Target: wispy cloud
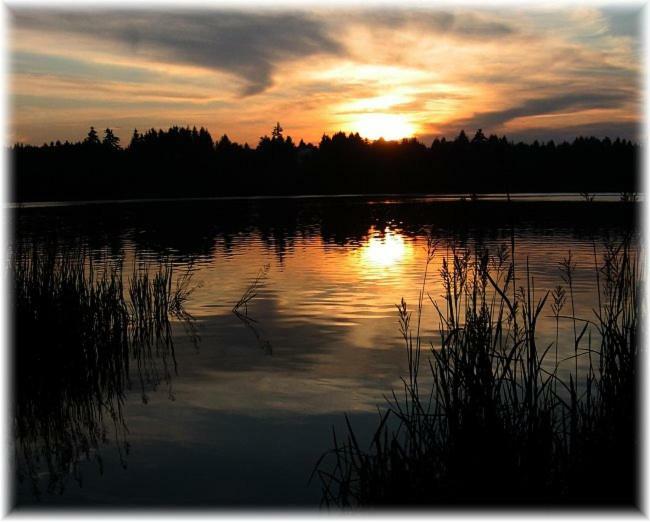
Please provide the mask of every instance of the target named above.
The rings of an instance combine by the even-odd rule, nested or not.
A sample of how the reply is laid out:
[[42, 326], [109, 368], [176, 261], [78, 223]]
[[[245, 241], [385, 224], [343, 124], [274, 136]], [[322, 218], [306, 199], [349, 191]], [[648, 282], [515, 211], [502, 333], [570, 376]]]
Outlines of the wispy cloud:
[[392, 31], [407, 29], [422, 31], [439, 35], [444, 34], [450, 34], [475, 39], [508, 37], [517, 33], [516, 25], [509, 23], [495, 20], [493, 16], [487, 16], [478, 12], [471, 12], [433, 11], [425, 9], [395, 9], [369, 12], [368, 11], [353, 13], [349, 16], [348, 21], [355, 21], [377, 29], [382, 28]]
[[233, 138], [254, 143], [278, 118], [288, 132], [312, 142], [319, 139], [323, 131], [354, 130], [369, 113], [400, 115], [423, 137], [456, 135], [460, 128], [520, 136], [565, 136], [567, 132], [588, 132], [635, 137], [640, 117], [640, 62], [638, 26], [634, 9], [580, 8], [572, 9], [372, 9], [318, 9], [287, 12], [245, 10], [155, 12], [147, 11], [14, 10], [11, 36], [14, 135], [34, 141], [81, 137], [87, 124], [148, 127], [162, 124], [205, 125], [214, 133], [228, 132]]
[[244, 94], [257, 94], [272, 85], [274, 68], [284, 62], [303, 58], [320, 53], [342, 54], [342, 47], [324, 31], [322, 24], [306, 15], [296, 14], [260, 14], [229, 12], [187, 12], [169, 13], [135, 12], [109, 12], [19, 11], [14, 16], [17, 27], [54, 33], [76, 34], [112, 42], [136, 55], [165, 62], [176, 62], [229, 72], [243, 78], [246, 83]]
[[517, 118], [530, 116], [549, 115], [569, 111], [573, 112], [582, 110], [616, 108], [630, 97], [624, 92], [603, 93], [586, 91], [588, 92], [574, 92], [541, 98], [529, 99], [515, 106], [502, 110], [475, 113], [470, 117], [449, 122], [447, 126], [455, 129], [468, 127], [501, 128], [506, 124]]

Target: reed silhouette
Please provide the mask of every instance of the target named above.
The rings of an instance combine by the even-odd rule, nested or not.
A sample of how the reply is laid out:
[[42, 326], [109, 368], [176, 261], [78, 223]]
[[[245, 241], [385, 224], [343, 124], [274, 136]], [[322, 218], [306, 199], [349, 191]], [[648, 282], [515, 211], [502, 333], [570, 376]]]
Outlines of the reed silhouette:
[[232, 310], [233, 314], [252, 332], [261, 350], [268, 355], [273, 355], [273, 350], [270, 341], [263, 336], [257, 320], [250, 316], [248, 312], [248, 305], [257, 295], [257, 291], [268, 274], [270, 266], [267, 264], [262, 267], [255, 278], [246, 289], [238, 301], [234, 306]]
[[516, 143], [495, 135], [486, 136], [480, 128], [470, 140], [463, 130], [454, 140], [435, 139], [429, 147], [414, 138], [392, 141], [363, 139], [358, 133], [324, 135], [317, 145], [294, 142], [277, 123], [270, 136], [262, 136], [255, 147], [233, 142], [225, 134], [215, 143], [207, 129], [172, 127], [165, 131], [152, 129], [142, 133], [135, 130], [129, 144], [123, 148], [111, 129], [106, 129], [101, 140], [93, 127], [82, 142], [53, 142], [39, 146], [16, 144], [11, 149], [13, 172], [12, 201], [67, 200], [312, 194], [444, 193], [593, 192], [634, 193], [638, 191], [637, 162], [639, 147], [628, 140], [577, 136], [572, 142]]
[[11, 282], [13, 286], [14, 396], [13, 412], [16, 462], [19, 481], [28, 480], [36, 497], [40, 496], [44, 483], [48, 492], [62, 492], [71, 477], [81, 483], [81, 462], [93, 459], [102, 470], [101, 446], [113, 441], [125, 466], [129, 448], [123, 409], [128, 390], [138, 386], [143, 401], [147, 402], [149, 393], [164, 384], [173, 400], [172, 377], [177, 372], [170, 320], [176, 318], [188, 323], [193, 319], [184, 311], [183, 304], [191, 291], [189, 274], [182, 275], [172, 287], [172, 264], [135, 263], [126, 276], [121, 261], [104, 259], [99, 262], [83, 248], [62, 248], [55, 243], [37, 245], [18, 241], [12, 248], [10, 263]]
[[[570, 256], [561, 265], [565, 285], [539, 295], [527, 265], [518, 268], [506, 248], [492, 255], [485, 251], [454, 250], [449, 258], [444, 258], [440, 274], [445, 290], [442, 304], [426, 293], [429, 264], [435, 254], [435, 242], [430, 242], [427, 267], [414, 316], [404, 300], [397, 307], [408, 364], [401, 395], [393, 390], [367, 450], [360, 442], [347, 415], [347, 431], [343, 438], [334, 433], [333, 449], [322, 456], [313, 472], [321, 479], [324, 504], [336, 506], [416, 505], [587, 505], [606, 504], [635, 506], [637, 502], [637, 385], [640, 267], [634, 242], [628, 236], [619, 244], [608, 244], [601, 260], [594, 266], [599, 295], [593, 317], [577, 318], [573, 306], [573, 273], [576, 265]], [[546, 346], [539, 346], [536, 326], [550, 299], [554, 319], [573, 323], [573, 345], [567, 360], [558, 359], [558, 339]], [[419, 323], [428, 302], [439, 321], [439, 341], [427, 351]]]
[[[129, 312], [128, 324], [156, 325], [159, 314], [146, 312], [156, 308], [155, 298], [152, 305], [148, 296], [160, 295], [158, 302], [164, 304], [172, 311], [181, 308], [187, 297], [187, 290], [190, 289], [189, 276], [187, 283], [179, 283], [179, 286], [186, 289], [178, 294], [167, 284], [154, 282], [159, 271], [163, 272], [162, 279], [168, 262], [187, 263], [193, 260], [205, 262], [223, 254], [227, 256], [234, 251], [236, 253], [242, 235], [257, 235], [269, 252], [273, 252], [279, 261], [294, 248], [294, 238], [319, 237], [324, 249], [338, 249], [339, 245], [361, 244], [366, 240], [371, 226], [382, 231], [384, 227], [400, 223], [402, 234], [422, 236], [422, 228], [428, 230], [434, 225], [440, 227], [441, 235], [460, 245], [457, 256], [468, 263], [467, 273], [471, 274], [474, 266], [481, 266], [481, 250], [473, 252], [478, 255], [479, 262], [472, 255], [466, 256], [462, 247], [471, 243], [480, 246], [483, 241], [499, 237], [500, 232], [511, 226], [519, 230], [560, 229], [572, 237], [583, 239], [592, 235], [603, 237], [603, 234], [612, 234], [614, 237], [620, 236], [620, 232], [635, 222], [635, 213], [639, 203], [634, 203], [632, 198], [626, 202], [605, 202], [597, 198], [593, 201], [566, 202], [523, 202], [514, 200], [506, 204], [505, 202], [495, 202], [479, 196], [476, 201], [459, 202], [459, 201], [437, 202], [422, 202], [416, 199], [407, 201], [398, 198], [380, 198], [369, 201], [364, 198], [332, 198], [324, 201], [323, 199], [284, 199], [280, 201], [269, 201], [270, 200], [222, 201], [152, 202], [143, 205], [142, 203], [123, 203], [118, 205], [85, 205], [60, 207], [29, 208], [29, 206], [12, 209], [10, 213], [15, 224], [16, 238], [28, 243], [33, 240], [38, 246], [24, 249], [20, 257], [30, 260], [35, 252], [47, 251], [47, 243], [53, 238], [66, 247], [57, 247], [56, 255], [51, 256], [53, 259], [69, 259], [67, 263], [78, 268], [79, 266], [87, 267], [92, 260], [96, 277], [100, 276], [105, 265], [105, 254], [117, 259], [124, 257], [124, 252], [146, 252], [147, 258], [157, 260], [150, 266], [147, 279], [133, 285], [134, 299], [131, 299], [131, 285], [127, 276], [130, 273], [127, 266], [124, 270], [117, 270], [117, 274], [125, 274], [122, 281], [124, 300], [129, 311], [129, 301], [145, 303], [138, 306], [143, 312]], [[473, 360], [482, 360], [468, 341], [464, 345], [459, 340], [449, 344], [449, 350], [467, 354], [458, 358], [462, 361], [468, 359], [467, 374], [460, 383], [459, 402], [452, 403], [453, 408], [464, 413], [464, 388], [470, 396], [468, 409], [476, 404], [481, 405], [474, 419], [471, 416], [462, 415], [458, 431], [465, 436], [458, 439], [459, 451], [449, 455], [443, 451], [439, 456], [443, 463], [456, 462], [452, 457], [467, 466], [450, 478], [444, 475], [446, 468], [436, 468], [436, 470], [442, 469], [438, 490], [431, 488], [424, 493], [414, 488], [415, 493], [406, 492], [409, 477], [417, 477], [417, 471], [408, 471], [413, 464], [413, 459], [403, 459], [405, 470], [404, 474], [396, 473], [394, 490], [382, 492], [385, 503], [396, 504], [397, 502], [430, 503], [463, 503], [469, 497], [472, 502], [487, 502], [479, 494], [472, 499], [469, 494], [462, 499], [462, 480], [470, 476], [470, 486], [478, 488], [480, 481], [471, 479], [471, 473], [475, 471], [471, 466], [468, 458], [458, 457], [461, 447], [469, 450], [468, 455], [473, 455], [478, 459], [476, 462], [486, 464], [479, 474], [486, 488], [496, 489], [500, 477], [499, 465], [503, 462], [505, 470], [510, 470], [514, 474], [508, 479], [517, 482], [520, 477], [521, 448], [547, 448], [548, 439], [542, 437], [539, 446], [527, 446], [526, 435], [519, 430], [527, 417], [522, 406], [517, 410], [516, 424], [507, 424], [504, 437], [510, 443], [513, 440], [516, 456], [497, 454], [491, 461], [487, 456], [487, 450], [497, 450], [503, 442], [500, 438], [491, 446], [481, 443], [479, 448], [472, 449], [472, 430], [482, 433], [495, 424], [491, 420], [483, 426], [483, 416], [488, 417], [487, 412], [492, 411], [489, 401], [494, 396], [488, 390], [487, 399], [472, 383], [493, 383], [491, 390], [495, 388], [506, 389], [508, 381], [495, 385], [490, 377], [485, 364], [477, 367], [481, 372], [471, 371]], [[583, 430], [574, 431], [579, 435], [575, 437], [579, 444], [586, 443], [578, 453], [571, 453], [571, 459], [566, 460], [571, 463], [574, 475], [588, 490], [591, 486], [591, 477], [599, 477], [602, 469], [593, 470], [579, 463], [593, 455], [594, 449], [599, 447], [602, 453], [592, 465], [597, 467], [601, 461], [620, 479], [620, 491], [626, 494], [634, 488], [626, 485], [630, 476], [627, 472], [629, 460], [625, 458], [620, 459], [621, 465], [617, 468], [610, 466], [609, 460], [618, 461], [621, 454], [618, 449], [609, 457], [607, 452], [616, 447], [607, 442], [607, 434], [600, 441], [591, 437], [589, 425], [577, 423], [577, 427]], [[72, 392], [62, 391], [63, 399], [53, 401], [54, 404], [73, 404], [73, 406], [60, 407], [68, 416], [62, 421], [57, 420], [59, 414], [51, 414], [51, 425], [63, 428], [63, 432], [74, 433], [74, 429], [68, 426], [70, 416], [74, 417], [77, 409], [90, 412], [89, 419], [82, 418], [77, 430], [81, 435], [75, 435], [74, 439], [83, 441], [87, 431], [93, 433], [92, 422], [96, 410], [104, 412], [101, 415], [105, 428], [108, 427], [105, 433], [109, 441], [113, 436], [112, 416], [100, 407], [94, 397], [85, 398], [85, 393], [77, 392], [81, 397], [76, 402], [63, 403], [67, 396], [72, 396]], [[567, 280], [546, 298], [545, 310], [548, 312], [549, 305], [556, 320], [560, 323], [574, 320], [572, 318], [570, 293], [572, 284], [572, 268], [575, 260], [567, 259], [564, 275]], [[53, 372], [48, 382], [54, 389], [65, 389], [65, 386], [74, 387], [76, 375], [66, 364], [75, 364], [72, 352], [69, 357], [66, 351], [56, 357], [54, 352], [46, 354], [52, 364], [38, 366], [40, 374], [49, 370]], [[37, 438], [31, 445], [33, 460], [40, 456], [40, 470], [46, 464], [46, 458], [50, 458], [56, 464], [58, 458], [62, 462], [59, 482], [55, 482], [54, 487], [58, 488], [62, 482], [71, 478], [69, 462], [77, 462], [88, 457], [83, 451], [77, 452], [78, 458], [65, 461], [66, 450], [69, 453], [77, 450], [69, 450], [65, 444], [71, 444], [63, 438], [62, 449], [56, 450], [53, 456], [44, 457], [47, 446], [40, 446], [42, 438]], [[170, 352], [166, 352], [168, 370], [159, 367], [165, 362], [156, 355], [155, 343], [152, 342], [152, 349], [136, 349], [134, 353], [146, 358], [152, 353], [152, 361], [142, 363], [144, 376], [155, 372], [148, 372], [150, 362], [158, 362], [158, 378], [151, 379], [164, 388], [167, 385], [166, 376], [174, 377], [174, 360]], [[521, 304], [518, 307], [518, 324], [524, 325], [522, 305], [532, 309], [533, 318], [535, 313], [534, 307], [528, 307], [528, 299], [511, 295], [514, 288], [518, 288], [526, 278], [522, 276], [522, 269], [519, 267], [515, 277], [509, 285], [509, 291], [504, 294], [513, 303], [516, 301]], [[329, 489], [334, 498], [329, 498], [330, 503], [373, 504], [379, 502], [370, 494], [360, 501], [356, 495], [356, 481], [350, 484], [347, 500], [341, 501], [334, 482]], [[594, 357], [594, 372], [598, 374], [597, 355], [594, 352], [585, 353], [589, 334], [586, 332], [581, 336], [583, 324], [576, 319], [577, 356], [583, 359], [592, 353]], [[501, 280], [493, 271], [497, 267], [497, 262], [506, 252], [491, 252], [488, 273], [498, 284], [503, 284], [503, 271], [508, 267], [508, 257], [503, 258]], [[478, 319], [472, 322], [473, 326], [467, 339], [485, 339], [489, 332], [482, 326], [481, 306], [476, 307]], [[143, 386], [139, 379], [139, 366], [131, 359], [131, 386], [148, 395], [150, 386]], [[571, 407], [570, 391], [561, 395], [564, 387], [554, 378], [544, 389], [552, 385], [567, 404], [567, 420], [571, 418]], [[79, 447], [89, 447], [90, 458], [100, 458], [101, 438], [99, 435]], [[426, 365], [425, 352], [423, 349], [420, 361], [425, 369], [418, 372], [420, 391], [427, 389], [429, 370]], [[96, 368], [90, 355], [82, 355], [90, 359], [90, 370], [84, 370], [97, 377], [98, 382], [110, 384], [111, 376], [101, 377], [102, 367]], [[509, 491], [498, 490], [494, 502], [501, 498], [503, 504], [515, 498], [512, 491], [520, 493], [523, 487]], [[79, 262], [75, 253], [75, 248], [69, 245], [80, 243], [89, 246], [84, 262]], [[605, 277], [605, 270], [600, 271], [603, 307], [609, 306], [605, 296], [612, 291], [605, 291], [605, 280], [616, 280], [615, 277]], [[617, 394], [626, 372], [618, 372], [620, 377], [603, 388]], [[245, 302], [251, 305], [255, 298], [245, 298], [254, 294], [257, 287], [254, 283], [251, 291], [244, 292], [240, 307], [246, 313]], [[504, 303], [488, 279], [485, 290], [488, 297], [495, 297], [497, 303]], [[39, 396], [34, 395], [32, 400], [37, 406], [44, 396], [46, 401], [54, 396], [47, 394], [46, 386], [39, 388]], [[404, 422], [391, 412], [384, 426], [391, 429], [397, 429], [395, 422]], [[558, 499], [553, 496], [557, 490], [547, 490], [547, 497], [541, 495], [532, 499], [525, 497], [529, 502], [547, 498], [551, 502]], [[611, 334], [613, 344], [631, 329], [628, 326], [619, 329], [619, 333]], [[619, 423], [621, 433], [611, 435], [611, 440], [625, 440], [625, 424]], [[39, 292], [50, 295], [52, 294], [47, 288], [58, 288], [59, 284], [49, 283], [40, 291], [27, 295], [39, 295]], [[576, 398], [584, 393], [584, 373], [576, 386]], [[577, 489], [582, 486], [577, 482], [573, 484], [570, 498], [576, 501], [579, 497]], [[525, 354], [521, 354], [521, 362], [511, 363], [511, 367], [527, 368]], [[552, 346], [542, 361], [552, 361], [557, 348]], [[24, 432], [31, 433], [39, 430], [38, 421], [33, 421], [28, 414], [25, 423], [34, 422], [34, 429], [31, 432], [26, 427]], [[35, 287], [39, 288], [42, 282], [53, 279], [49, 276], [35, 277]], [[56, 321], [66, 326], [74, 321], [74, 318], [62, 317]], [[123, 368], [127, 356], [121, 357], [113, 364], [116, 368]], [[56, 374], [69, 376], [71, 383], [61, 383], [56, 378]], [[588, 491], [583, 498], [589, 503], [598, 493]], [[509, 414], [497, 408], [498, 419], [509, 419]], [[425, 451], [422, 466], [426, 470], [428, 456], [434, 455]], [[396, 461], [401, 459], [404, 445], [393, 456]], [[455, 262], [449, 259], [448, 272], [455, 272]], [[327, 465], [320, 470], [339, 478]], [[567, 428], [558, 435], [561, 441], [563, 434], [573, 429], [569, 421]], [[367, 460], [373, 462], [374, 447], [364, 452], [371, 456]], [[120, 384], [113, 385], [112, 390], [128, 389], [128, 381], [125, 389]], [[601, 482], [605, 490], [612, 481], [610, 478]], [[602, 431], [603, 434], [612, 433], [608, 423], [604, 422], [606, 429]], [[144, 339], [155, 339], [155, 334], [143, 334]], [[613, 501], [612, 492], [600, 498]], [[122, 445], [125, 454], [128, 447], [125, 436]], [[38, 255], [38, 263], [51, 257]], [[463, 298], [471, 300], [472, 293], [465, 292]], [[374, 202], [389, 201], [396, 204], [372, 204]], [[50, 336], [43, 334], [39, 338], [49, 342]], [[540, 347], [537, 352], [540, 357], [547, 346]], [[33, 373], [23, 373], [25, 383]], [[392, 464], [387, 464], [386, 473], [392, 473]], [[101, 314], [101, 317], [111, 317], [108, 311]], [[481, 302], [481, 290], [477, 294], [477, 302]], [[491, 324], [496, 329], [498, 315]], [[624, 409], [619, 412], [624, 419], [627, 412]], [[252, 319], [247, 313], [241, 314], [241, 317]], [[538, 400], [544, 406], [545, 395]], [[95, 423], [100, 434], [102, 429], [98, 422]], [[161, 334], [161, 340], [166, 336], [164, 327]], [[164, 288], [171, 297], [164, 298]], [[378, 489], [367, 488], [374, 495]], [[83, 292], [75, 291], [70, 293], [77, 296]], [[94, 353], [91, 348], [81, 353]], [[100, 385], [100, 394], [107, 394]], [[613, 274], [622, 271], [620, 269], [611, 270]], [[112, 396], [119, 397], [119, 391], [115, 391]], [[102, 355], [102, 361], [107, 360], [108, 355]], [[59, 365], [64, 365], [64, 370], [58, 371]], [[584, 397], [575, 403], [582, 405]], [[557, 412], [561, 413], [561, 406], [556, 406]], [[541, 467], [541, 474], [544, 475], [546, 468]], [[85, 312], [79, 316], [93, 316]], [[617, 364], [615, 360], [610, 366], [615, 368]], [[545, 478], [542, 482], [546, 486], [549, 482]], [[532, 485], [533, 479], [524, 478]], [[532, 459], [536, 452], [530, 449]], [[466, 283], [468, 291], [473, 285]], [[134, 321], [131, 317], [143, 317]], [[507, 334], [501, 334], [501, 338], [507, 338]], [[403, 310], [408, 315], [410, 308]], [[367, 475], [372, 480], [372, 471]], [[462, 327], [462, 320], [456, 326]], [[59, 295], [61, 292], [54, 292], [53, 295]], [[455, 359], [449, 355], [453, 364]], [[256, 326], [255, 323], [243, 324]], [[43, 270], [49, 274], [52, 270]], [[340, 454], [344, 463], [344, 454]], [[490, 474], [488, 470], [497, 470]], [[448, 327], [453, 330], [453, 323]], [[567, 362], [572, 367], [573, 361]], [[29, 437], [24, 444], [29, 444]], [[571, 383], [568, 383], [568, 388], [571, 389]], [[74, 403], [86, 406], [75, 406]], [[559, 442], [556, 447], [562, 448]], [[110, 306], [106, 306], [107, 310], [111, 310]], [[574, 342], [570, 348], [574, 350]], [[598, 325], [599, 321], [592, 319]], [[29, 479], [29, 473], [24, 474]]]

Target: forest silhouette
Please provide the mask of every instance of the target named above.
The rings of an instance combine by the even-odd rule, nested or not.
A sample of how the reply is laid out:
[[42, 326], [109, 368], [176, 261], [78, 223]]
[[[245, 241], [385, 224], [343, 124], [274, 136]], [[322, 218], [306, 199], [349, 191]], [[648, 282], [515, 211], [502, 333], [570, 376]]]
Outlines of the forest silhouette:
[[83, 142], [53, 142], [39, 146], [16, 144], [11, 149], [13, 172], [12, 201], [27, 201], [322, 194], [497, 193], [543, 192], [609, 192], [634, 193], [639, 189], [636, 173], [639, 146], [629, 140], [617, 138], [576, 137], [572, 142], [516, 142], [494, 135], [486, 136], [480, 128], [471, 138], [462, 130], [454, 140], [435, 139], [429, 147], [414, 138], [393, 141], [364, 139], [357, 133], [324, 135], [318, 145], [292, 140], [277, 123], [270, 136], [262, 136], [255, 148], [232, 141], [225, 134], [215, 141], [206, 128], [172, 127], [167, 130], [134, 131], [129, 144], [125, 146], [109, 127], [101, 137], [93, 126]]

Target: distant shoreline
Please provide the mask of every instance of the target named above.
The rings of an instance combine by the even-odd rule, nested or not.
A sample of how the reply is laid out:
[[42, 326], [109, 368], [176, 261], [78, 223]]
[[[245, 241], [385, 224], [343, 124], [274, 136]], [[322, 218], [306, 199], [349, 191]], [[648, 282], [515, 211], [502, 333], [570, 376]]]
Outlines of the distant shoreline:
[[324, 135], [318, 145], [296, 143], [276, 126], [271, 137], [263, 136], [255, 148], [230, 141], [226, 135], [215, 141], [206, 129], [172, 127], [167, 130], [150, 130], [143, 134], [135, 132], [129, 144], [123, 148], [111, 129], [106, 129], [103, 142], [93, 127], [83, 142], [46, 144], [41, 147], [18, 145], [11, 148], [12, 178], [10, 199], [17, 202], [53, 201], [113, 201], [188, 198], [293, 197], [336, 195], [387, 197], [419, 195], [450, 195], [472, 199], [488, 194], [574, 193], [579, 194], [617, 193], [631, 196], [640, 189], [638, 174], [639, 146], [627, 140], [577, 137], [572, 142], [527, 144], [510, 141], [504, 136], [486, 135], [479, 128], [471, 139], [463, 130], [454, 141], [436, 140], [429, 147], [413, 138], [400, 141], [367, 140], [356, 134], [337, 133], [332, 136]]
[[[447, 202], [459, 202], [464, 201], [471, 202], [471, 194], [461, 193], [435, 194], [429, 193], [380, 193], [370, 194], [357, 193], [353, 194], [321, 194], [275, 195], [229, 196], [187, 197], [170, 198], [168, 197], [154, 198], [97, 199], [93, 200], [44, 201], [4, 202], [4, 209], [67, 207], [74, 206], [149, 203], [207, 201], [240, 201], [294, 200], [341, 199], [366, 199], [393, 198], [403, 200], [419, 200]], [[545, 192], [543, 193], [511, 193], [509, 197], [512, 202], [587, 202], [583, 194], [572, 192]], [[615, 192], [589, 193], [594, 198], [592, 203], [615, 202], [620, 201], [621, 193]], [[509, 196], [505, 193], [476, 194], [476, 201], [507, 202]], [[644, 199], [642, 193], [637, 193], [638, 199], [634, 202], [642, 203]]]

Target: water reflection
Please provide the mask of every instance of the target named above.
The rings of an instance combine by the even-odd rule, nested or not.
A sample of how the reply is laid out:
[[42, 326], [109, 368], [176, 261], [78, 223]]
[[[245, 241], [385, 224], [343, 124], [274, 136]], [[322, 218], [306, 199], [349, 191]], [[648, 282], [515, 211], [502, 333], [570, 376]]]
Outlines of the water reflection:
[[189, 276], [183, 276], [172, 286], [172, 265], [140, 263], [125, 275], [122, 262], [105, 258], [98, 263], [83, 249], [65, 249], [55, 243], [27, 246], [20, 242], [14, 246], [9, 265], [14, 291], [14, 374], [15, 378], [14, 415], [17, 472], [20, 480], [29, 482], [33, 495], [38, 499], [43, 491], [62, 493], [70, 478], [82, 484], [81, 463], [92, 460], [103, 470], [101, 446], [111, 442], [116, 446], [121, 466], [126, 467], [126, 457], [129, 452], [128, 429], [124, 414], [128, 390], [138, 386], [143, 403], [149, 402], [149, 393], [163, 383], [167, 386], [169, 398], [173, 399], [172, 378], [177, 372], [171, 321], [172, 316], [188, 324], [192, 319], [184, 312], [183, 305], [189, 293]]
[[360, 265], [360, 270], [369, 269], [395, 269], [399, 268], [399, 264], [406, 258], [412, 256], [412, 245], [405, 240], [405, 236], [387, 226], [382, 232], [378, 231], [372, 226], [368, 232], [368, 238], [361, 248]]
[[[172, 403], [166, 393], [147, 393], [148, 404], [144, 404], [139, 390], [116, 386], [112, 395], [123, 397], [122, 418], [128, 429], [129, 469], [121, 472], [119, 459], [103, 451], [104, 477], [82, 463], [84, 487], [68, 486], [61, 499], [142, 505], [169, 503], [228, 505], [236, 499], [253, 504], [280, 502], [317, 505], [321, 491], [306, 488], [306, 480], [323, 447], [329, 447], [330, 427], [349, 411], [358, 419], [376, 415], [376, 408], [406, 370], [395, 307], [402, 297], [414, 306], [423, 278], [428, 230], [435, 229], [439, 245], [427, 290], [435, 300], [442, 292], [438, 275], [442, 256], [449, 256], [452, 247], [497, 250], [510, 247], [513, 233], [518, 264], [529, 260], [530, 273], [540, 294], [561, 284], [559, 264], [570, 250], [578, 266], [574, 278], [577, 315], [590, 312], [597, 297], [593, 271], [594, 245], [598, 251], [607, 238], [614, 240], [635, 224], [635, 206], [615, 202], [603, 204], [523, 202], [512, 207], [487, 201], [474, 204], [397, 200], [388, 203], [331, 200], [158, 203], [94, 207], [14, 209], [15, 240], [42, 244], [51, 237], [63, 244], [82, 244], [98, 264], [103, 259], [123, 259], [126, 267], [136, 258], [155, 264], [169, 260], [177, 274], [191, 267], [196, 287], [183, 308], [196, 319], [194, 333], [202, 339], [199, 353], [181, 328], [171, 328], [175, 358], [167, 357], [174, 384]], [[48, 388], [61, 389], [60, 376], [75, 384], [75, 366], [59, 371], [60, 362], [51, 362], [52, 376], [33, 397], [32, 403], [47, 405]], [[266, 264], [270, 270], [240, 318], [231, 309]], [[119, 362], [103, 364], [93, 377], [102, 382], [125, 378]], [[549, 343], [555, 338], [555, 322], [550, 311], [540, 318], [539, 330]], [[44, 371], [27, 364], [21, 366], [20, 378], [26, 388]], [[425, 313], [423, 327], [432, 342], [436, 341], [435, 313]], [[35, 501], [30, 491], [21, 492], [18, 502], [27, 506]], [[559, 335], [573, 336], [569, 321], [559, 323]], [[45, 415], [35, 410], [24, 410], [23, 419]], [[84, 411], [97, 410], [97, 398], [90, 398]], [[160, 362], [154, 347], [141, 354]], [[272, 358], [263, 348], [267, 340], [273, 346]], [[130, 375], [135, 379], [138, 364], [130, 364]], [[181, 370], [179, 377], [173, 373], [174, 360]], [[376, 427], [374, 416], [367, 426]]]

